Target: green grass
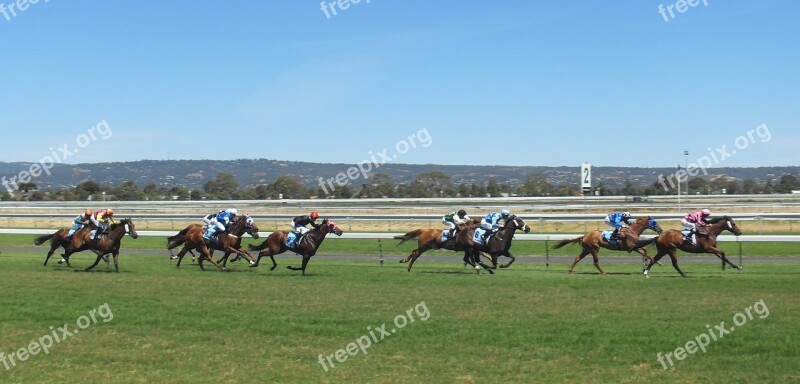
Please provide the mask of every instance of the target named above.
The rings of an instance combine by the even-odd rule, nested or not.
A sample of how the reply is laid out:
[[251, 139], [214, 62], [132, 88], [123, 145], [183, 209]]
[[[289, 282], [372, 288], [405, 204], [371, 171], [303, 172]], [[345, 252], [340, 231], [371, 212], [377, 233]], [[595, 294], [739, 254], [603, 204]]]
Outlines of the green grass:
[[[797, 328], [800, 263], [761, 264], [749, 262], [744, 273], [720, 272], [718, 263], [682, 265], [689, 277], [681, 280], [670, 266], [654, 267], [648, 280], [639, 275], [640, 264], [604, 264], [610, 276], [597, 276], [589, 264], [579, 267], [581, 274], [567, 275], [563, 263], [547, 272], [541, 264], [517, 264], [494, 275], [475, 276], [458, 263], [419, 262], [411, 274], [393, 258], [381, 268], [377, 263], [325, 259], [336, 243], [332, 240], [311, 262], [305, 278], [283, 267], [298, 264], [298, 256], [278, 256], [279, 269], [269, 272], [265, 264], [256, 270], [237, 263], [231, 272], [201, 271], [187, 260], [179, 271], [167, 257], [137, 254], [135, 250], [122, 254], [120, 273], [108, 273], [102, 263], [97, 272], [84, 273], [56, 265], [41, 267], [43, 252], [4, 251], [0, 256], [0, 281], [4, 282], [0, 303], [0, 350], [7, 354], [67, 323], [73, 327], [78, 317], [107, 302], [113, 313], [113, 320], [91, 326], [74, 337], [54, 346], [50, 354], [34, 356], [7, 372], [0, 363], [0, 382], [156, 382], [161, 383], [182, 382], [443, 382], [795, 382], [799, 381]], [[672, 351], [706, 330], [706, 324], [731, 323], [732, 316], [761, 299], [769, 306], [769, 317], [754, 319], [709, 347], [706, 353], [694, 354], [667, 371], [656, 361], [656, 353]], [[391, 336], [325, 373], [316, 356], [332, 354], [385, 322], [391, 330], [394, 317], [423, 301], [431, 318], [415, 321]], [[73, 256], [73, 266], [84, 267], [94, 258], [87, 253]], [[141, 237], [138, 241], [125, 240], [125, 246], [151, 241]]]
[[[342, 239], [331, 236], [323, 243], [322, 252], [329, 254], [349, 254], [378, 255], [382, 248], [384, 255], [408, 255], [416, 246], [416, 241], [411, 241], [398, 247], [398, 241], [389, 239], [381, 240], [380, 246], [378, 240], [368, 239]], [[751, 243], [742, 243], [742, 253], [747, 256], [800, 256], [800, 250], [795, 243]], [[124, 248], [135, 249], [165, 249], [166, 241], [164, 237], [148, 236], [140, 236], [136, 241], [127, 237], [123, 239]], [[526, 256], [544, 256], [546, 252], [545, 241], [515, 241], [512, 250], [513, 255]], [[32, 246], [34, 235], [0, 234], [0, 243], [9, 246]], [[557, 250], [553, 249], [554, 242], [548, 242], [549, 254], [557, 256], [573, 256], [580, 252], [580, 247], [576, 245], [570, 245]], [[719, 246], [730, 255], [739, 255], [738, 243], [722, 242]], [[626, 255], [625, 253], [602, 250], [601, 257]], [[257, 241], [247, 237], [245, 243], [259, 244], [267, 237], [263, 237]], [[447, 251], [429, 252], [432, 256], [454, 253]], [[655, 248], [652, 246], [647, 249], [651, 253], [655, 253]], [[41, 245], [42, 249], [46, 249], [47, 245]], [[427, 252], [424, 257], [429, 256]]]

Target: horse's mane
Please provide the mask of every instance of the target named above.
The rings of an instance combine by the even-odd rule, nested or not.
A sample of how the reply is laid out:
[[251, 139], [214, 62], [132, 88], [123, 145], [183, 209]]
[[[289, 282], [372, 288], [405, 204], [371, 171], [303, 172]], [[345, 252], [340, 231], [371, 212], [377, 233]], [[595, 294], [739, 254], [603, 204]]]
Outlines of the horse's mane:
[[706, 221], [710, 224], [716, 224], [724, 220], [728, 220], [730, 218], [727, 216], [722, 216], [724, 217], [707, 218]]

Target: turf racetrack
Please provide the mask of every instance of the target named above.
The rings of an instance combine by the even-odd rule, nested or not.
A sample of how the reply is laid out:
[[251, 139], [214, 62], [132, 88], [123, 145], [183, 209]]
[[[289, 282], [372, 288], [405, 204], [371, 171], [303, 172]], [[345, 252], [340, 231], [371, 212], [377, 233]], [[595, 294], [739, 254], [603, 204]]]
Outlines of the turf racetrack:
[[[255, 270], [242, 263], [230, 264], [231, 272], [201, 271], [187, 258], [180, 270], [166, 256], [133, 247], [147, 248], [125, 237], [119, 273], [109, 273], [102, 262], [94, 272], [77, 272], [95, 260], [88, 252], [72, 257], [73, 269], [56, 264], [56, 256], [47, 267], [41, 266], [46, 249], [9, 248], [0, 253], [0, 280], [4, 283], [0, 302], [0, 353], [18, 355], [8, 370], [0, 361], [0, 382], [356, 382], [726, 382], [799, 382], [797, 320], [800, 316], [800, 265], [794, 257], [762, 264], [755, 258], [746, 258], [744, 273], [722, 271], [712, 255], [707, 263], [683, 263], [688, 278], [681, 279], [669, 264], [653, 268], [649, 280], [641, 276], [641, 264], [612, 262], [610, 256], [600, 259], [610, 276], [598, 276], [588, 259], [579, 264], [575, 275], [566, 274], [566, 264], [556, 264], [547, 272], [542, 263], [521, 262], [496, 274], [476, 276], [458, 262], [436, 262], [436, 256], [423, 256], [409, 274], [396, 255], [387, 256], [383, 267], [374, 260], [349, 260], [326, 257], [325, 247], [312, 259], [305, 277], [284, 267], [299, 264], [299, 256], [276, 256], [280, 268], [270, 272], [268, 258]], [[763, 306], [733, 332], [678, 361], [674, 351], [724, 321], [726, 329], [734, 326], [735, 315], [763, 299]], [[87, 328], [20, 362], [18, 350], [66, 325], [74, 331], [82, 319]], [[672, 368], [664, 369], [657, 357], [671, 352]], [[96, 313], [95, 322], [88, 322], [91, 311]], [[355, 342], [371, 343], [362, 350]]]

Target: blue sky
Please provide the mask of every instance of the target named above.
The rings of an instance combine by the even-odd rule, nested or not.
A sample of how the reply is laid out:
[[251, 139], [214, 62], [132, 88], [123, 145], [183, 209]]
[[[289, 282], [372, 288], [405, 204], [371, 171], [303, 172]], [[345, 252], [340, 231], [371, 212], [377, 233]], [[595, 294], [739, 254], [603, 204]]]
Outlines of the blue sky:
[[[8, 20], [0, 13], [0, 122], [4, 138], [0, 161], [35, 161], [66, 144], [81, 151], [64, 160], [68, 163], [153, 159], [225, 159], [248, 158], [354, 163], [386, 148], [393, 153], [397, 142], [426, 128], [432, 143], [397, 155], [395, 162], [491, 165], [576, 165], [585, 161], [601, 166], [673, 166], [684, 162], [683, 150], [690, 150], [690, 162], [724, 145], [733, 149], [737, 138], [765, 122], [771, 139], [763, 143], [758, 137], [719, 166], [800, 165], [800, 2], [787, 0], [741, 1], [707, 0], [666, 22], [658, 10], [676, 3], [667, 1], [418, 1], [364, 0], [328, 18], [317, 1], [126, 1], [41, 0]], [[103, 120], [114, 134], [78, 149], [75, 139]], [[12, 0], [0, 0], [7, 9]]]

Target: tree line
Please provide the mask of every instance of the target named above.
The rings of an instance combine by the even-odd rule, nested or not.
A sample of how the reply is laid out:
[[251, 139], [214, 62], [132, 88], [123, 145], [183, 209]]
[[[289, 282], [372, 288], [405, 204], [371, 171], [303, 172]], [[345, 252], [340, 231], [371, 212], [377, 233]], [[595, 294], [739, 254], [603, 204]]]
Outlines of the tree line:
[[[189, 189], [183, 186], [159, 186], [152, 182], [142, 187], [134, 181], [126, 181], [116, 186], [105, 185], [88, 179], [70, 188], [40, 190], [35, 183], [22, 183], [14, 194], [4, 191], [0, 192], [0, 200], [61, 201], [111, 200], [124, 201], [165, 200], [247, 200], [329, 198], [402, 198], [522, 196], [528, 197], [565, 196], [579, 196], [581, 192], [578, 185], [555, 185], [540, 174], [531, 174], [524, 182], [515, 184], [498, 182], [492, 178], [487, 182], [453, 183], [451, 177], [441, 172], [419, 173], [411, 183], [395, 184], [388, 174], [373, 174], [361, 185], [334, 185], [336, 189], [307, 188], [298, 179], [288, 175], [280, 176], [270, 183], [256, 186], [241, 187], [233, 174], [224, 172], [205, 182], [202, 189]], [[692, 178], [688, 184], [690, 194], [759, 194], [790, 193], [794, 190], [800, 190], [800, 181], [795, 175], [787, 174], [778, 178], [759, 181], [753, 179], [739, 180], [720, 177], [709, 179], [698, 177]], [[621, 187], [612, 188], [599, 181], [594, 187], [593, 194], [604, 196], [619, 195], [631, 196], [676, 195], [677, 186], [670, 186], [656, 181], [647, 186], [636, 186], [628, 179]]]

